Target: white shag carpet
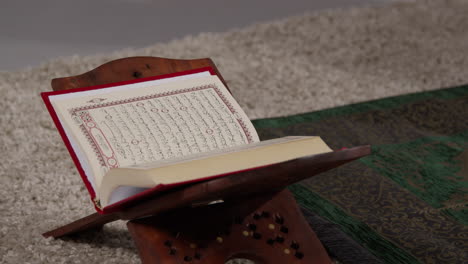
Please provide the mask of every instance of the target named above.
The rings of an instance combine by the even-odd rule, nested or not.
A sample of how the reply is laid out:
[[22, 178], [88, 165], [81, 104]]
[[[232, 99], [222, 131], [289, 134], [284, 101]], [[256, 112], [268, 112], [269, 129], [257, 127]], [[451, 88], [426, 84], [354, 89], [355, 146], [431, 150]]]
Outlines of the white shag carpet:
[[468, 83], [468, 0], [420, 0], [397, 3], [382, 7], [336, 10], [302, 15], [222, 33], [204, 33], [136, 50], [128, 49], [106, 55], [62, 58], [48, 62], [39, 67], [16, 72], [0, 72], [0, 93], [2, 97], [0, 104], [0, 145], [3, 155], [0, 164], [0, 263], [140, 263], [137, 253], [123, 222], [110, 224], [101, 232], [70, 240], [43, 239], [41, 233], [93, 212], [87, 193], [52, 122], [39, 96], [40, 92], [50, 90], [50, 79], [79, 74], [113, 59], [131, 56], [157, 56], [175, 58], [192, 58], [211, 57], [218, 66], [240, 104], [251, 118], [280, 116], [316, 110], [389, 96], [434, 89]]

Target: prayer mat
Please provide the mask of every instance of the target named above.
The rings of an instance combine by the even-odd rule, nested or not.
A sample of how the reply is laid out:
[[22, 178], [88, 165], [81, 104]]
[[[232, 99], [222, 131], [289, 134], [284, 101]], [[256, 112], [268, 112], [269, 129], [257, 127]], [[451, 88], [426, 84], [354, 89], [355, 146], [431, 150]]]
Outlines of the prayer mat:
[[290, 187], [308, 220], [331, 255], [341, 263], [462, 263], [468, 259], [468, 143], [468, 85], [388, 98], [314, 112], [285, 117], [254, 120], [254, 124], [262, 140], [289, 135], [319, 135], [334, 149], [368, 144], [372, 145], [372, 154], [357, 161], [301, 182]]

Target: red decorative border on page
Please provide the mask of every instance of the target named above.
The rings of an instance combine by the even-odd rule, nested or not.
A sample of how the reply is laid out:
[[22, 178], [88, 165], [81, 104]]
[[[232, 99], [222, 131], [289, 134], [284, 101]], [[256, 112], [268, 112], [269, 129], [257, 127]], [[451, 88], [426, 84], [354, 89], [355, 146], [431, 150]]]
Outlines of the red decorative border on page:
[[[214, 84], [205, 85], [188, 88], [167, 92], [159, 93], [113, 101], [97, 104], [84, 106], [73, 108], [69, 110], [70, 114], [77, 117], [83, 121], [85, 125], [80, 125], [80, 128], [91, 146], [101, 166], [112, 168], [118, 168], [118, 162], [108, 140], [102, 132], [89, 114], [88, 110], [119, 105], [152, 99], [202, 90], [213, 89], [232, 114], [235, 115], [237, 112], [220, 90], [219, 87]], [[253, 143], [254, 139], [248, 130], [247, 126], [243, 120], [237, 117], [235, 118], [243, 131], [248, 143]], [[100, 147], [94, 134], [97, 133], [106, 141], [108, 147], [111, 149], [112, 153], [106, 155], [104, 150]]]
[[[95, 90], [125, 85], [145, 82], [155, 80], [165, 79], [175, 77], [205, 72], [208, 71], [212, 75], [217, 75], [213, 68], [209, 67], [204, 67], [202, 68], [179, 72], [155, 76], [137, 79], [94, 86], [70, 89], [71, 90], [62, 90], [58, 91], [42, 92], [41, 96], [62, 139], [86, 187], [94, 204], [94, 199], [96, 195], [92, 186], [88, 179], [78, 158], [60, 122], [57, 114], [50, 101], [50, 96], [72, 93]], [[103, 210], [95, 206], [95, 208], [99, 213], [103, 213]]]
[[[83, 124], [79, 125], [80, 130], [85, 136], [98, 160], [99, 164], [104, 167], [113, 168], [118, 168], [119, 164], [114, 151], [109, 143], [109, 140], [105, 136], [101, 129], [97, 125], [97, 124], [93, 119], [91, 115], [86, 111], [76, 111], [71, 114], [77, 117], [82, 120]], [[106, 153], [100, 146], [97, 141], [96, 136], [100, 136], [105, 142], [107, 146], [110, 150], [110, 153]]]

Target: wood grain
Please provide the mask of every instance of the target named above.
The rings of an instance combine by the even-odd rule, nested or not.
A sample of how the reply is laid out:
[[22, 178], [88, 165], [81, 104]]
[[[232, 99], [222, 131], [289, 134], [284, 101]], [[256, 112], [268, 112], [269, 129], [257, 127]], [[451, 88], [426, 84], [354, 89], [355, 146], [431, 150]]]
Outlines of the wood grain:
[[[130, 220], [127, 225], [136, 244], [143, 263], [200, 263], [217, 264], [236, 257], [250, 258], [258, 263], [331, 263], [323, 247], [307, 223], [289, 191], [285, 190], [286, 186], [366, 155], [370, 153], [370, 146], [362, 146], [356, 148], [306, 157], [276, 164], [259, 169], [232, 174], [228, 176], [183, 187], [136, 202], [118, 212], [103, 215], [95, 213], [43, 234], [47, 237], [60, 237], [99, 227], [105, 224], [119, 219]], [[52, 88], [57, 91], [111, 83], [211, 66], [226, 85], [211, 59], [180, 60], [151, 57], [134, 57], [112, 61], [84, 74], [52, 80]], [[203, 206], [215, 200], [223, 200], [221, 204]]]
[[285, 190], [279, 193], [256, 196], [235, 202], [213, 205], [206, 207], [188, 209], [173, 211], [161, 217], [154, 217], [131, 221], [127, 225], [130, 232], [136, 244], [143, 263], [162, 263], [166, 264], [187, 263], [199, 263], [224, 264], [227, 260], [235, 258], [244, 258], [252, 260], [256, 263], [330, 263], [329, 258], [318, 239], [307, 223], [302, 217], [298, 217], [301, 213], [290, 192]]
[[72, 89], [105, 84], [131, 80], [141, 78], [167, 74], [205, 67], [212, 67], [215, 71], [223, 83], [227, 86], [225, 82], [212, 60], [208, 58], [189, 60], [170, 59], [166, 58], [152, 57], [131, 57], [116, 60], [106, 63], [92, 70], [80, 75], [53, 79], [51, 83], [52, 89], [56, 91]]
[[137, 202], [119, 212], [103, 215], [96, 213], [56, 229], [43, 234], [45, 236], [60, 237], [66, 235], [72, 234], [86, 229], [97, 228], [102, 225], [119, 219], [126, 220], [136, 219], [153, 215], [158, 215], [176, 208], [188, 208], [198, 204], [202, 204], [221, 199], [228, 202], [241, 200], [247, 197], [253, 197], [266, 193], [281, 190], [287, 186], [304, 179], [309, 178], [320, 173], [369, 154], [370, 150], [370, 146], [362, 146], [335, 152], [333, 152], [310, 156], [275, 164], [255, 170], [236, 173], [228, 176], [192, 185]]

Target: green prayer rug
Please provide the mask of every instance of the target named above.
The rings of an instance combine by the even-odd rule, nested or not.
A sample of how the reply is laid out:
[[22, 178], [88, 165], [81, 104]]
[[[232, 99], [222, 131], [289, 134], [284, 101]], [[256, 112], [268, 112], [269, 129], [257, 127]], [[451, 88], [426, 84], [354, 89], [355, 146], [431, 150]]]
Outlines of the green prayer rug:
[[367, 157], [299, 183], [290, 187], [310, 223], [321, 239], [330, 254], [343, 263], [464, 263], [468, 257], [468, 85], [434, 91], [394, 97], [293, 116], [254, 120], [254, 124], [262, 140], [289, 135], [320, 135], [333, 149], [370, 144], [374, 153]]

